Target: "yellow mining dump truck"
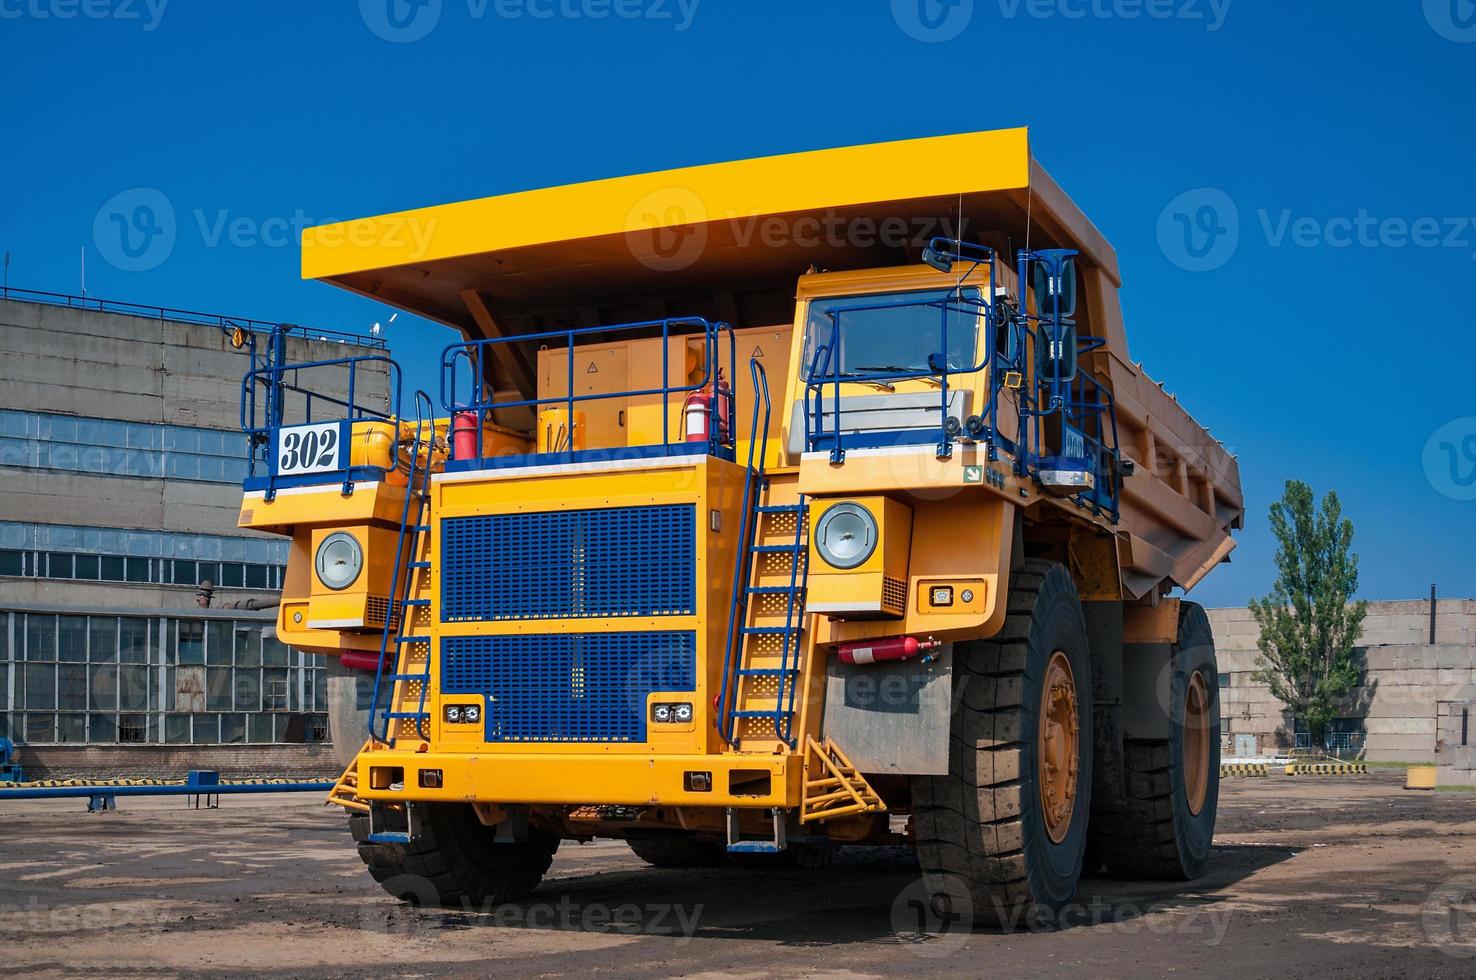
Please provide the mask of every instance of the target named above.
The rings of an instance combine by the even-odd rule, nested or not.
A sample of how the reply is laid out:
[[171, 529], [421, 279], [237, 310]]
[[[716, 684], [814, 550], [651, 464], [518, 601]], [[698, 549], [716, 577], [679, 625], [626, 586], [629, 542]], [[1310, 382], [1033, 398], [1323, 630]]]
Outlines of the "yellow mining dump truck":
[[698, 866], [746, 852], [813, 868], [844, 844], [911, 843], [939, 908], [987, 922], [1068, 902], [1086, 862], [1126, 877], [1193, 878], [1205, 864], [1216, 816], [1221, 725], [1214, 648], [1203, 610], [1169, 593], [1192, 587], [1229, 554], [1243, 511], [1236, 461], [1128, 357], [1115, 252], [1032, 158], [1023, 129], [801, 153], [529, 191], [308, 230], [303, 273], [454, 327], [463, 338], [443, 351], [440, 392], [378, 407], [312, 397], [314, 371], [360, 367], [362, 359], [290, 365], [275, 342], [244, 380], [244, 424], [256, 447], [239, 524], [292, 537], [277, 635], [373, 679], [367, 731], [334, 730], [335, 742], [360, 749], [336, 790], [372, 874], [405, 898], [475, 906], [518, 898], [536, 887], [561, 841], [621, 837], [649, 864]]

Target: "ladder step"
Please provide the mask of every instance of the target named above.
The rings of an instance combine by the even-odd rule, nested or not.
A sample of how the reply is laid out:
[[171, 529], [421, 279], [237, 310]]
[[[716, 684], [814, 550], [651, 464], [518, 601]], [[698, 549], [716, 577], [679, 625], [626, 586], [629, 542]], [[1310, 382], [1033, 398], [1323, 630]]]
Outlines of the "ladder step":
[[404, 600], [402, 604], [408, 606], [430, 606], [430, 598], [413, 598]]
[[392, 681], [424, 681], [428, 680], [430, 676], [429, 672], [421, 674], [387, 674], [382, 676], [381, 680]]
[[409, 636], [399, 636], [395, 638], [397, 643], [413, 643], [430, 642], [430, 636], [411, 635]]
[[408, 844], [411, 840], [410, 835], [406, 832], [385, 831], [383, 832], [378, 832], [367, 835], [366, 841], [370, 843], [399, 843]]
[[797, 595], [804, 591], [804, 586], [797, 585], [792, 587], [788, 586], [753, 586], [748, 588], [747, 592], [752, 595], [785, 595], [792, 594]]
[[783, 635], [801, 632], [801, 627], [797, 625], [792, 627], [780, 626], [752, 627], [742, 627], [742, 633], [746, 635]]
[[791, 713], [787, 711], [771, 710], [740, 710], [733, 712], [733, 717], [742, 718], [781, 719]]
[[389, 719], [429, 719], [431, 715], [427, 712], [387, 712], [380, 716]]
[[808, 550], [806, 545], [757, 545], [752, 548], [753, 553], [761, 554], [782, 553], [799, 554]]
[[738, 671], [739, 676], [756, 677], [779, 677], [798, 673], [800, 668], [796, 666], [787, 668], [743, 668]]
[[430, 568], [431, 564], [429, 561], [412, 561], [407, 563], [407, 567], [411, 568], [424, 569]]
[[804, 505], [798, 504], [788, 504], [784, 505], [763, 505], [756, 508], [757, 512], [761, 514], [795, 514], [802, 513], [805, 509]]

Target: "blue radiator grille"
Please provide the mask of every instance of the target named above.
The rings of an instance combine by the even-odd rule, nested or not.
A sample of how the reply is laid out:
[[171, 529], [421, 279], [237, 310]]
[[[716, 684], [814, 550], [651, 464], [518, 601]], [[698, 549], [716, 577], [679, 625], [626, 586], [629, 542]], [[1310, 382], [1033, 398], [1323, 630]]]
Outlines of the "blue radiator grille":
[[695, 509], [692, 504], [451, 517], [442, 521], [441, 600], [443, 621], [551, 619], [695, 614], [696, 608]]
[[478, 694], [486, 696], [486, 742], [646, 741], [648, 694], [659, 691], [695, 692], [695, 634], [691, 632], [643, 632], [631, 633], [442, 637], [442, 692], [448, 694]]

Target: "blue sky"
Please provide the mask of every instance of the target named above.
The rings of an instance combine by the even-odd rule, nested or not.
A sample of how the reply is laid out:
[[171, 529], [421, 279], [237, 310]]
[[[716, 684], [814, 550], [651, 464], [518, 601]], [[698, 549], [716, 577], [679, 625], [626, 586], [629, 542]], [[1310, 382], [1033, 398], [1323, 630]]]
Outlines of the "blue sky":
[[[1445, 595], [1476, 596], [1476, 406], [1470, 338], [1475, 270], [1476, 2], [1463, 0], [1352, 3], [1322, 0], [892, 0], [799, 3], [726, 0], [416, 0], [339, 0], [317, 3], [214, 0], [0, 0], [0, 81], [8, 94], [0, 168], [0, 248], [11, 253], [10, 285], [77, 293], [80, 249], [87, 248], [87, 290], [97, 296], [356, 330], [386, 316], [375, 304], [299, 278], [295, 223], [313, 223], [585, 179], [788, 151], [1028, 124], [1035, 153], [1119, 250], [1131, 353], [1240, 457], [1249, 511], [1234, 563], [1216, 571], [1194, 595], [1209, 605], [1238, 604], [1270, 585], [1272, 548], [1264, 513], [1287, 477], [1338, 490], [1354, 523], [1366, 597], [1418, 598], [1436, 581]], [[107, 241], [117, 202], [166, 201], [167, 250], [132, 258]], [[445, 333], [400, 317], [391, 342], [425, 380]]]

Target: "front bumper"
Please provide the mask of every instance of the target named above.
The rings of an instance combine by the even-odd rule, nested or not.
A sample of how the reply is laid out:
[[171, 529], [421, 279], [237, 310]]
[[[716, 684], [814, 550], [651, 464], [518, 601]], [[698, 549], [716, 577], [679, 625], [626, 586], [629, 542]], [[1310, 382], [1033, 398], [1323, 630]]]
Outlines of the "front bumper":
[[[803, 756], [705, 755], [664, 755], [596, 753], [446, 753], [379, 750], [361, 753], [356, 761], [359, 798], [389, 802], [469, 802], [570, 805], [671, 805], [741, 807], [798, 807], [803, 790]], [[708, 773], [707, 791], [693, 790], [689, 773]], [[423, 771], [440, 771], [439, 787], [424, 787]]]

